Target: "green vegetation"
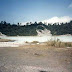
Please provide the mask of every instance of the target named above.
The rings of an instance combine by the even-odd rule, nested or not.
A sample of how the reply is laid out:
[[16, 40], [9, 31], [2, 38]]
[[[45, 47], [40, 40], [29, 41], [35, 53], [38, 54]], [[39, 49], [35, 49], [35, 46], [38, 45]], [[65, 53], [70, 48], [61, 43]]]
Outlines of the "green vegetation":
[[37, 30], [36, 32], [37, 29], [44, 30], [45, 28], [49, 30], [50, 30], [52, 35], [61, 35], [68, 34], [72, 34], [72, 21], [71, 21], [68, 23], [62, 24], [64, 23], [58, 24], [52, 24], [54, 25], [48, 24], [48, 25], [41, 23], [43, 22], [36, 23], [38, 22], [32, 23], [30, 21], [30, 26], [28, 22], [26, 25], [22, 26], [21, 27], [21, 23], [15, 24], [11, 24], [4, 21], [1, 21], [0, 24], [0, 32], [6, 35], [11, 36], [18, 36], [16, 35], [23, 36], [36, 36], [37, 34]]

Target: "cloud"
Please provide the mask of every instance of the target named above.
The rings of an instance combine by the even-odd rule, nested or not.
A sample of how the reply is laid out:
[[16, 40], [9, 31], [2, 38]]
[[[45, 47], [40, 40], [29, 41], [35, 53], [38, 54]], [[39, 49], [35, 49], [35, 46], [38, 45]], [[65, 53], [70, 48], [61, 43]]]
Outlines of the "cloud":
[[28, 22], [28, 26], [29, 25], [33, 23], [33, 22], [30, 21], [29, 23], [28, 21], [26, 22], [22, 22], [21, 25], [27, 25]]
[[41, 21], [44, 23], [48, 24], [49, 23], [53, 24], [56, 23], [60, 23], [58, 24], [62, 23], [66, 23], [67, 21], [67, 23], [71, 21], [72, 19], [72, 18], [68, 16], [63, 16], [65, 17], [53, 17], [47, 20]]
[[72, 8], [72, 3], [67, 7]]
[[27, 22], [22, 22], [21, 25], [26, 25]]
[[[45, 24], [51, 23], [49, 24], [60, 23], [58, 24], [62, 23], [66, 23], [67, 21], [67, 23], [71, 21], [72, 19], [72, 17], [66, 16], [60, 17], [54, 16], [56, 17], [52, 17], [52, 18], [41, 21], [36, 21], [38, 22], [47, 23]], [[29, 23], [30, 25], [31, 20], [30, 22], [26, 21], [28, 22], [22, 22], [21, 25], [26, 25], [26, 23]], [[33, 21], [32, 23], [34, 23]]]

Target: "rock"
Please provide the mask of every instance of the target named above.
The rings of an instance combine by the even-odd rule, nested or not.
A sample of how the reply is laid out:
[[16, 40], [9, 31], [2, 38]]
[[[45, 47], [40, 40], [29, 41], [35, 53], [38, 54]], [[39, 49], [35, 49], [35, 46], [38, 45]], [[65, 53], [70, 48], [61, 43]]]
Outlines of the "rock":
[[5, 35], [0, 32], [0, 36], [7, 36]]
[[46, 29], [43, 30], [39, 29], [40, 30], [36, 30], [38, 34], [38, 36], [52, 36], [51, 31]]

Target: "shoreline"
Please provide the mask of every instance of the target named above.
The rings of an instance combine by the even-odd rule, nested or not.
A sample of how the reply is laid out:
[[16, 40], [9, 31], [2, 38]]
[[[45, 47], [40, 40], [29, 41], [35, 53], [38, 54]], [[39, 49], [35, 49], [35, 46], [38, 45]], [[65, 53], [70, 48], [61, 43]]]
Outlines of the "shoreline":
[[[48, 45], [50, 45], [50, 43], [54, 43], [55, 44], [56, 43], [57, 45], [62, 43], [66, 43], [67, 46], [67, 42], [69, 44], [69, 43], [72, 43], [72, 37], [70, 36], [70, 37], [67, 36], [67, 37], [65, 37], [64, 36], [62, 37], [61, 35], [60, 37], [50, 37], [50, 36], [43, 36], [43, 37], [38, 37], [37, 35], [36, 37], [32, 37], [31, 35], [30, 37], [25, 37], [23, 36], [21, 37], [20, 35], [19, 37], [8, 37], [8, 36], [5, 37], [5, 36], [4, 37], [0, 37], [1, 39], [0, 39], [0, 47], [18, 47], [23, 45], [35, 45], [37, 44], [40, 45], [40, 44], [45, 44], [45, 43], [48, 43]], [[63, 37], [65, 38], [65, 41], [63, 41]], [[59, 38], [62, 38], [61, 40]], [[72, 44], [70, 44], [71, 46]], [[51, 42], [49, 43], [49, 42]], [[62, 41], [61, 40], [62, 40]], [[66, 42], [65, 41], [66, 41]]]

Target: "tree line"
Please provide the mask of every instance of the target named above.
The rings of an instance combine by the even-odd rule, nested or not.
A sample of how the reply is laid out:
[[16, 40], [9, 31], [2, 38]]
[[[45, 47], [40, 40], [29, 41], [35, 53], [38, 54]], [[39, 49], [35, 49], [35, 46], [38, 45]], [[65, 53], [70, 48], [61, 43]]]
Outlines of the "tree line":
[[[36, 36], [37, 35], [37, 31], [35, 30], [39, 29], [42, 30], [45, 28], [49, 30], [50, 30], [52, 35], [61, 35], [68, 34], [72, 34], [72, 21], [70, 21], [69, 23], [65, 23], [57, 24], [59, 23], [55, 24], [57, 23], [51, 24], [46, 25], [46, 24], [41, 22], [37, 23], [38, 22], [32, 23], [33, 22], [27, 23], [25, 24], [27, 25], [22, 25], [21, 27], [21, 23], [13, 24], [8, 23], [5, 21], [1, 21], [0, 24], [0, 32], [6, 35], [11, 36], [19, 36], [17, 35], [22, 36]], [[42, 28], [42, 26], [43, 26], [43, 27]]]

